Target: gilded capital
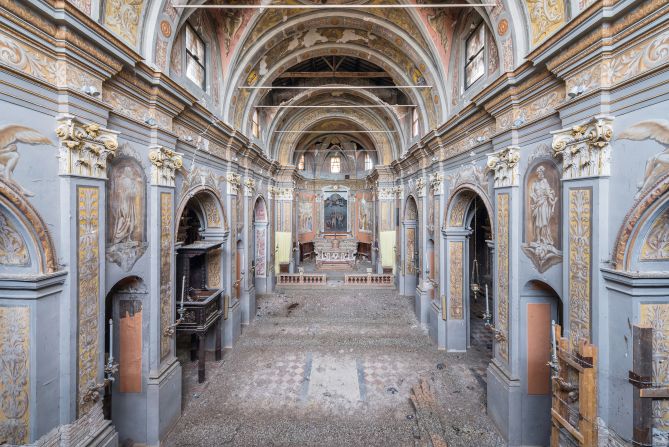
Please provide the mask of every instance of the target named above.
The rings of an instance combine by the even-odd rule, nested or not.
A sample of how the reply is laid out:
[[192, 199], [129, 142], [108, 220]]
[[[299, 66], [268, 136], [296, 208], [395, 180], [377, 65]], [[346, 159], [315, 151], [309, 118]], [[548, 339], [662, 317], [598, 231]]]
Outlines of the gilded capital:
[[563, 179], [573, 179], [589, 177], [610, 176], [610, 142], [614, 136], [612, 127], [613, 117], [607, 116], [597, 116], [588, 122], [565, 129], [553, 132], [553, 156], [563, 158]]
[[175, 187], [175, 171], [179, 169], [183, 166], [183, 159], [181, 154], [161, 146], [154, 146], [149, 153], [149, 158], [152, 164], [151, 173], [151, 185], [158, 186]]
[[232, 172], [227, 172], [225, 178], [227, 186], [227, 194], [233, 195], [237, 195], [239, 193], [241, 186], [241, 177], [239, 174]]
[[429, 178], [430, 188], [433, 189], [436, 195], [439, 195], [443, 193], [442, 188], [444, 178], [443, 177], [441, 173], [437, 172], [433, 173], [435, 174], [430, 174]]
[[252, 197], [256, 189], [256, 183], [255, 179], [249, 177], [244, 180], [245, 194], [248, 197]]
[[519, 176], [518, 169], [518, 164], [520, 160], [520, 152], [518, 147], [511, 146], [488, 156], [487, 166], [488, 170], [494, 172], [494, 188], [500, 188], [505, 187], [518, 186], [518, 180]]
[[113, 157], [118, 146], [117, 136], [118, 132], [106, 129], [95, 123], [86, 124], [71, 116], [66, 116], [58, 121], [59, 125], [56, 129], [56, 133], [60, 141], [59, 150], [59, 174], [107, 179], [107, 161]]

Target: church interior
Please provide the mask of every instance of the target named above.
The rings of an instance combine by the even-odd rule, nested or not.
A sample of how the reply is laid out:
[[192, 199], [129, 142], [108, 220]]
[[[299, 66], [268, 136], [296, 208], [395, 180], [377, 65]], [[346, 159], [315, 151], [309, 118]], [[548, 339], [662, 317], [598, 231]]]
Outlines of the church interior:
[[0, 445], [83, 446], [669, 446], [669, 1], [653, 0], [0, 0]]

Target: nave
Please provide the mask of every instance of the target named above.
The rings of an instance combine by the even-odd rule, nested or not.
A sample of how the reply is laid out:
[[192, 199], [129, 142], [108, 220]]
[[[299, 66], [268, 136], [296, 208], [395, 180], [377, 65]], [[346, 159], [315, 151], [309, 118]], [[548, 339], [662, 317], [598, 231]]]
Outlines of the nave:
[[[450, 446], [500, 446], [505, 444], [486, 414], [485, 379], [490, 353], [475, 343], [467, 353], [447, 353], [435, 350], [413, 313], [413, 299], [397, 295], [397, 291], [329, 288], [315, 290], [301, 289], [285, 290], [258, 298], [256, 319], [242, 334], [234, 350], [226, 352], [221, 362], [208, 362], [207, 382], [197, 384], [197, 362], [188, 362], [187, 356], [181, 359], [184, 366], [183, 416], [166, 438], [168, 447], [229, 445], [242, 446], [390, 446], [437, 445], [442, 439]], [[411, 400], [412, 389], [425, 379], [435, 400], [434, 413], [417, 411]], [[418, 398], [418, 404], [425, 406], [425, 398]]]

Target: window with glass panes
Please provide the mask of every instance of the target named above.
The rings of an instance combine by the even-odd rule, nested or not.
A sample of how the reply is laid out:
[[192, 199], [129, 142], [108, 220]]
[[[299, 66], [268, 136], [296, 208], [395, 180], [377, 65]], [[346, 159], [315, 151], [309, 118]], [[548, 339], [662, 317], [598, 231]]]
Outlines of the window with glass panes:
[[203, 89], [205, 88], [206, 73], [205, 64], [205, 46], [203, 41], [197, 34], [191, 25], [186, 25], [186, 72], [187, 78], [194, 82]]
[[483, 24], [480, 24], [466, 40], [465, 58], [465, 86], [467, 87], [471, 86], [474, 82], [483, 76], [485, 68], [484, 65], [484, 52], [485, 30]]
[[332, 156], [330, 160], [330, 172], [333, 173], [340, 173], [341, 171], [341, 161], [339, 156]]
[[298, 166], [298, 170], [304, 170], [305, 168], [305, 158], [304, 154], [302, 154], [299, 159]]
[[365, 171], [368, 171], [373, 169], [373, 162], [371, 157], [369, 154], [365, 154], [365, 158], [364, 162], [365, 166]]

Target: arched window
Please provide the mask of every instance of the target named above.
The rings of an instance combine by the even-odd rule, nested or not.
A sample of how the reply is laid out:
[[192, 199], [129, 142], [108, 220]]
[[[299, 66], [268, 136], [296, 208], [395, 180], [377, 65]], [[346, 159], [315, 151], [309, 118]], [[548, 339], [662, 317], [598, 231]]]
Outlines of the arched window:
[[482, 22], [467, 39], [465, 45], [465, 87], [469, 87], [477, 80], [483, 76], [485, 69], [484, 65], [485, 29]]
[[302, 155], [300, 155], [298, 163], [298, 170], [302, 170], [301, 171], [305, 170], [305, 157], [303, 153]]
[[417, 108], [414, 107], [412, 113], [412, 135], [413, 137], [417, 137], [419, 133], [419, 123], [418, 112]]
[[186, 24], [186, 76], [201, 88], [205, 89], [206, 73], [205, 45], [203, 41], [197, 34], [190, 24]]
[[253, 135], [256, 139], [260, 137], [260, 131], [259, 120], [258, 111], [254, 110], [252, 118], [252, 131]]
[[367, 153], [366, 155], [365, 153], [365, 158], [364, 163], [365, 167], [365, 171], [369, 171], [373, 169], [373, 162], [371, 156]]
[[330, 158], [330, 172], [335, 174], [341, 172], [341, 161], [339, 156], [337, 155], [336, 155]]

